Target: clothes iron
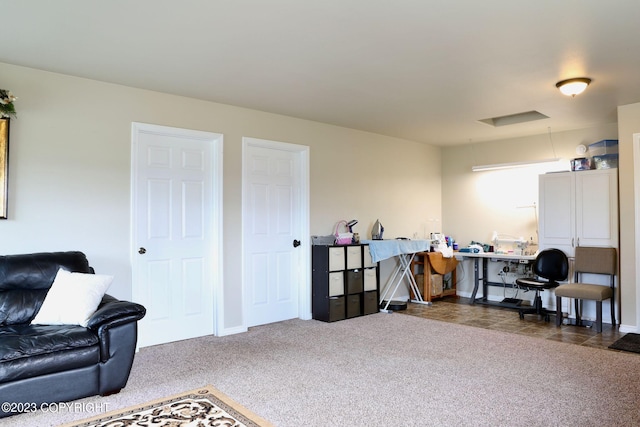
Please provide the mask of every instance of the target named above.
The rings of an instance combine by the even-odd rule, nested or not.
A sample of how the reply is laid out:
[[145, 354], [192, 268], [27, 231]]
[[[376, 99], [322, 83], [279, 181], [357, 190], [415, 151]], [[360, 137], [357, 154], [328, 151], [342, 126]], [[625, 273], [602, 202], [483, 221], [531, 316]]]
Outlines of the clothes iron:
[[372, 240], [382, 240], [383, 238], [384, 227], [380, 224], [379, 219], [378, 221], [377, 219], [372, 228], [371, 235]]

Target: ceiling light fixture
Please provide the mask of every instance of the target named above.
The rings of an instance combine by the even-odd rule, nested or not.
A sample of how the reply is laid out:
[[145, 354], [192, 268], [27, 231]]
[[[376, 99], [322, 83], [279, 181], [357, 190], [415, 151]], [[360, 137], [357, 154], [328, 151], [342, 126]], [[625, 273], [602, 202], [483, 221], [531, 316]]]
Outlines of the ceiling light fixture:
[[574, 97], [584, 91], [590, 83], [592, 79], [586, 78], [573, 78], [565, 80], [556, 83], [556, 87], [565, 95]]
[[518, 162], [513, 162], [496, 164], [492, 164], [472, 166], [472, 171], [475, 172], [495, 170], [508, 169], [533, 166], [535, 165], [550, 164], [561, 164], [561, 159], [557, 158], [548, 158], [550, 159], [537, 160]]

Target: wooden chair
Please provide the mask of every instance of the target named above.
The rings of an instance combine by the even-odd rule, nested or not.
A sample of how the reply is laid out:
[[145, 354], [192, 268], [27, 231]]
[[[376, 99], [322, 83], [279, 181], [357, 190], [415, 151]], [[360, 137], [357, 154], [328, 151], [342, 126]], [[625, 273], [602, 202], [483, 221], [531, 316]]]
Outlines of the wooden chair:
[[[562, 322], [562, 314], [561, 303], [562, 297], [575, 298], [576, 320], [576, 325], [581, 325], [581, 318], [580, 309], [582, 300], [591, 300], [596, 301], [596, 332], [602, 332], [602, 302], [607, 299], [611, 299], [611, 316], [612, 326], [616, 326], [615, 311], [615, 277], [617, 270], [617, 252], [615, 248], [597, 247], [587, 247], [577, 246], [575, 253], [575, 282], [561, 285], [555, 289], [556, 301], [556, 325], [560, 326]], [[610, 277], [610, 285], [606, 286], [594, 284], [580, 283], [583, 273], [607, 275]]]

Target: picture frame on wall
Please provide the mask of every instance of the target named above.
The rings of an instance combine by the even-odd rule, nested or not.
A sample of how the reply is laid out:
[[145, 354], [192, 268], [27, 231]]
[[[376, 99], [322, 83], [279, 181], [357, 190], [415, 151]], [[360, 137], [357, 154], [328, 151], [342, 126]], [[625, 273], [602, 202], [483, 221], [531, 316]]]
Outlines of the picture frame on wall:
[[8, 164], [9, 142], [9, 130], [10, 118], [0, 118], [0, 219], [7, 219], [8, 216], [7, 211], [8, 187]]

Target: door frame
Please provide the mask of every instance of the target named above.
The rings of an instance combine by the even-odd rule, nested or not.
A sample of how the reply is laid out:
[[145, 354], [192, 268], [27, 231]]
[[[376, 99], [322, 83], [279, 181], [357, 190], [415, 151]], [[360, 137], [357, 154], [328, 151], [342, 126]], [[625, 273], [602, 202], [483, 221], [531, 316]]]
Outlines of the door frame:
[[136, 285], [138, 279], [137, 274], [137, 247], [136, 243], [137, 223], [135, 215], [137, 211], [137, 186], [138, 134], [147, 133], [163, 135], [172, 135], [204, 140], [211, 142], [211, 156], [210, 160], [211, 170], [211, 232], [210, 239], [212, 257], [210, 267], [210, 272], [213, 301], [213, 323], [212, 328], [214, 335], [218, 336], [224, 324], [223, 265], [223, 146], [223, 134], [196, 130], [136, 122], [132, 122], [131, 129], [131, 145], [130, 210], [130, 255], [132, 294], [132, 300], [135, 300], [137, 290]]
[[635, 325], [626, 325], [622, 324], [622, 309], [621, 300], [625, 299], [622, 294], [627, 288], [624, 286], [620, 286], [617, 296], [618, 297], [619, 317], [620, 324], [619, 328], [620, 332], [629, 333], [640, 333], [640, 292], [637, 284], [640, 283], [640, 190], [640, 133], [634, 133], [632, 136], [633, 172], [634, 210], [635, 239], [634, 244], [634, 252], [635, 263], [634, 274], [635, 278], [634, 285], [637, 288], [633, 291], [635, 295], [635, 305], [636, 309], [635, 314]]
[[[302, 145], [249, 137], [242, 137], [242, 212], [241, 255], [242, 309], [246, 314], [248, 303], [247, 296], [248, 292], [245, 274], [245, 216], [244, 201], [248, 191], [245, 175], [249, 160], [247, 153], [249, 147], [253, 147], [297, 153], [300, 161], [300, 172], [298, 177], [300, 184], [300, 239], [302, 243], [300, 247], [301, 251], [298, 273], [298, 280], [301, 284], [298, 290], [298, 318], [305, 320], [311, 319], [311, 271], [310, 267], [311, 247], [309, 226], [310, 214], [310, 147]], [[242, 320], [243, 329], [248, 331], [246, 317], [243, 313]]]

